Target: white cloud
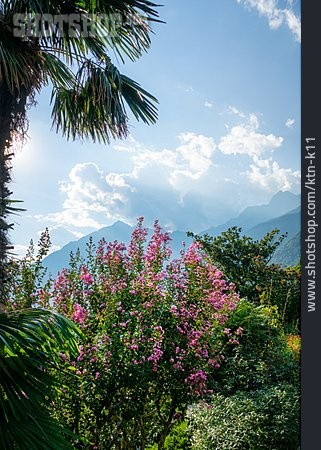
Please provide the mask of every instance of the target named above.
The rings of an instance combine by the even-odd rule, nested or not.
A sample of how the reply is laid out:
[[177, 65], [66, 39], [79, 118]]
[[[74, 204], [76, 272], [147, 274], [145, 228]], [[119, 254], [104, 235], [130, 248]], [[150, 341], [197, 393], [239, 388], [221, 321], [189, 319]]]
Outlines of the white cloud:
[[[182, 173], [187, 177], [191, 179], [197, 180], [205, 174], [212, 163], [212, 156], [215, 150], [216, 146], [212, 137], [208, 137], [201, 135], [197, 135], [194, 133], [187, 132], [179, 134], [180, 145], [174, 150], [165, 149], [161, 151], [153, 151], [146, 148], [139, 147], [138, 151], [134, 152], [132, 158], [134, 165], [132, 172], [124, 177], [123, 173], [121, 183], [125, 183], [125, 179], [134, 178], [139, 179], [141, 171], [155, 166], [164, 169], [166, 173], [166, 178], [173, 187], [177, 187], [173, 179], [176, 178], [177, 173]], [[129, 148], [129, 153], [132, 153], [132, 148]], [[123, 152], [126, 148], [126, 145], [122, 150]]]
[[270, 166], [270, 162], [272, 161], [272, 158], [271, 157], [267, 159], [261, 159], [256, 155], [253, 156], [253, 161], [256, 166], [262, 168], [266, 168], [267, 170]]
[[123, 201], [119, 192], [115, 192], [115, 186], [121, 185], [121, 175], [117, 174], [109, 174], [107, 179], [103, 173], [94, 162], [76, 164], [69, 174], [69, 181], [61, 184], [60, 189], [68, 196], [63, 204], [63, 209], [61, 212], [51, 213], [46, 216], [35, 216], [39, 221], [47, 220], [54, 223], [65, 225], [71, 225], [75, 227], [96, 229], [100, 228], [105, 224], [94, 218], [96, 215], [102, 215], [106, 218], [110, 218], [109, 209], [113, 209], [115, 205]]
[[213, 103], [207, 100], [206, 102], [205, 100], [204, 106], [207, 108], [211, 108], [209, 109], [213, 108]]
[[241, 111], [237, 109], [237, 108], [233, 106], [229, 106], [228, 108], [230, 112], [242, 118], [245, 118], [245, 114]]
[[292, 7], [291, 9], [292, 4], [288, 3], [289, 8], [281, 8], [279, 0], [237, 0], [238, 4], [242, 3], [246, 6], [250, 8], [256, 9], [260, 15], [265, 16], [268, 20], [269, 25], [271, 29], [275, 29], [279, 28], [283, 24], [287, 25], [294, 35], [295, 39], [299, 42], [301, 42], [301, 21], [299, 17], [294, 14]]
[[184, 92], [191, 93], [195, 92], [195, 88], [194, 90], [193, 86], [185, 84], [178, 84], [180, 85], [176, 86], [179, 90]]
[[284, 11], [286, 22], [288, 26], [295, 36], [297, 41], [301, 43], [301, 21], [299, 17], [295, 16], [295, 15], [292, 10], [285, 9]]
[[25, 257], [28, 250], [29, 246], [19, 244], [15, 244], [13, 250], [14, 258], [21, 258]]
[[[28, 251], [29, 247], [29, 246], [19, 244], [15, 244], [14, 247], [13, 254], [14, 252], [14, 259], [23, 259], [26, 255]], [[61, 246], [55, 245], [51, 245], [51, 246], [48, 253], [49, 254], [61, 249]], [[36, 255], [39, 249], [38, 245], [34, 245], [34, 247], [35, 255]]]
[[286, 127], [291, 128], [292, 128], [295, 122], [295, 120], [290, 118], [286, 121]]
[[178, 85], [177, 88], [178, 89], [187, 93], [194, 93], [195, 90], [194, 90], [193, 86], [189, 85]]
[[109, 186], [117, 188], [122, 188], [126, 187], [129, 188], [131, 187], [127, 184], [126, 183], [123, 175], [118, 173], [110, 172], [106, 177], [106, 181]]
[[254, 164], [250, 164], [250, 170], [247, 172], [248, 180], [258, 188], [274, 193], [280, 190], [285, 191], [289, 191], [299, 187], [300, 183], [300, 171], [295, 171], [289, 168], [282, 168], [276, 161], [266, 160], [262, 160], [257, 159]]
[[218, 149], [224, 154], [231, 155], [244, 154], [252, 157], [255, 155], [261, 155], [267, 152], [271, 152], [280, 147], [283, 141], [283, 137], [278, 137], [272, 134], [266, 134], [258, 133], [259, 123], [257, 116], [254, 114], [250, 114], [247, 119], [247, 122], [236, 126], [233, 126], [227, 135], [222, 137], [218, 145]]
[[150, 210], [151, 220], [159, 216], [159, 212], [170, 206], [172, 210], [176, 206], [184, 204], [184, 197], [196, 186], [201, 184], [209, 169], [213, 165], [212, 158], [216, 147], [213, 138], [193, 133], [182, 133], [178, 136], [179, 144], [176, 149], [164, 149], [160, 151], [153, 151], [132, 140], [128, 143], [117, 145], [117, 151], [127, 152], [132, 164], [132, 170], [127, 173], [121, 173], [111, 172], [106, 174], [93, 162], [76, 164], [70, 172], [68, 181], [61, 183], [60, 189], [66, 196], [62, 211], [35, 217], [40, 221], [48, 221], [68, 227], [98, 229], [116, 220], [125, 220], [134, 222], [140, 208]]
[[[177, 157], [175, 170], [181, 170], [182, 165], [190, 178], [199, 179], [208, 169], [212, 163], [212, 156], [216, 147], [213, 138], [201, 135], [197, 135], [193, 133], [181, 133], [179, 137], [181, 144], [176, 150], [178, 155]], [[173, 152], [174, 157], [175, 152]]]
[[[132, 138], [112, 148], [121, 154], [121, 158], [127, 171], [109, 171], [92, 162], [76, 164], [70, 172], [67, 180], [61, 184], [60, 188], [65, 197], [61, 211], [38, 217], [42, 222], [45, 220], [55, 224], [53, 228], [61, 239], [63, 229], [84, 233], [109, 225], [119, 219], [133, 225], [139, 215], [144, 215], [149, 225], [157, 218], [173, 229], [201, 231], [212, 225], [217, 225], [236, 215], [250, 203], [256, 203], [268, 201], [270, 194], [295, 185], [298, 177], [296, 172], [280, 167], [273, 159], [273, 152], [282, 145], [283, 138], [270, 134], [264, 134], [259, 131], [260, 125], [258, 115], [250, 114], [241, 118], [237, 109], [241, 123], [228, 129], [225, 136], [220, 137], [217, 146], [213, 137], [189, 132], [180, 133], [176, 147], [156, 150], [139, 143]], [[60, 245], [59, 238], [54, 245]], [[254, 184], [259, 189], [252, 189]], [[239, 157], [247, 154], [247, 158]]]
[[50, 254], [61, 249], [61, 246], [56, 245], [52, 245], [49, 250], [48, 254]]
[[[76, 239], [79, 239], [85, 235], [84, 233], [67, 226], [65, 226], [61, 224], [57, 224], [57, 225], [47, 227], [49, 231], [50, 239], [54, 246], [56, 247], [56, 246], [60, 247], [65, 242]], [[44, 230], [39, 230], [36, 234], [40, 237], [43, 231]]]
[[79, 207], [75, 208], [69, 209], [64, 209], [60, 212], [50, 213], [46, 215], [35, 215], [34, 217], [41, 222], [47, 221], [59, 224], [68, 225], [74, 226], [74, 227], [95, 229], [97, 230], [104, 226], [104, 224], [96, 221], [89, 215], [89, 211], [84, 211]]

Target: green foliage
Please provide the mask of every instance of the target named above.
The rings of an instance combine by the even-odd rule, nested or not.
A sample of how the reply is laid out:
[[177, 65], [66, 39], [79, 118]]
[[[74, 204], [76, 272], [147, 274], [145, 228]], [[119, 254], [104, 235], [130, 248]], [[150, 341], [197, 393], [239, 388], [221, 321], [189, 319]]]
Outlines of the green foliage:
[[[50, 290], [38, 289], [34, 302], [51, 306], [78, 324], [86, 338], [86, 342], [80, 341], [80, 354], [75, 359], [62, 352], [61, 357], [67, 368], [74, 366], [77, 377], [63, 373], [57, 373], [65, 390], [57, 395], [53, 407], [54, 417], [68, 429], [85, 439], [89, 445], [97, 448], [142, 449], [148, 444], [157, 443], [159, 449], [164, 448], [166, 439], [175, 425], [182, 423], [188, 404], [208, 396], [207, 378], [209, 373], [218, 370], [221, 352], [227, 347], [234, 346], [234, 329], [228, 336], [225, 332], [225, 323], [239, 299], [234, 290], [234, 286], [226, 283], [221, 272], [216, 269], [197, 243], [192, 244], [178, 260], [168, 262], [171, 253], [168, 234], [163, 232], [156, 221], [151, 239], [147, 242], [148, 229], [143, 228], [141, 218], [128, 248], [123, 244], [101, 242], [97, 249], [89, 242], [87, 262], [78, 255], [73, 256], [70, 267], [61, 272]], [[174, 447], [181, 439], [182, 432], [176, 429], [166, 445]], [[76, 447], [83, 448], [83, 444], [77, 437], [73, 442]]]
[[[245, 449], [296, 450], [298, 445], [299, 409], [298, 397], [300, 337], [286, 334], [282, 328], [284, 310], [271, 304], [270, 300], [261, 293], [261, 304], [255, 304], [245, 299], [236, 302], [236, 308], [229, 311], [223, 332], [216, 329], [216, 344], [218, 336], [223, 344], [219, 368], [211, 366], [207, 371], [207, 386], [216, 393], [205, 398], [213, 409], [202, 408], [194, 402], [199, 400], [181, 387], [187, 375], [173, 372], [170, 342], [175, 342], [175, 346], [190, 348], [189, 340], [177, 333], [178, 317], [173, 306], [185, 294], [195, 302], [211, 276], [216, 284], [221, 275], [218, 271], [202, 272], [208, 263], [195, 243], [192, 252], [185, 254], [187, 272], [175, 265], [167, 269], [169, 278], [162, 278], [163, 260], [168, 255], [167, 238], [158, 230], [151, 246], [144, 257], [144, 230], [140, 227], [136, 233], [136, 244], [131, 246], [131, 258], [125, 257], [123, 245], [117, 243], [109, 244], [102, 242], [98, 252], [91, 241], [88, 245], [88, 255], [85, 263], [78, 254], [72, 256], [70, 268], [60, 274], [53, 290], [41, 288], [44, 274], [39, 257], [30, 249], [27, 258], [20, 263], [28, 276], [19, 279], [19, 288], [15, 289], [17, 301], [15, 307], [22, 303], [26, 292], [31, 292], [30, 298], [36, 304], [50, 305], [53, 300], [59, 310], [80, 324], [88, 339], [81, 348], [80, 358], [72, 358], [68, 352], [62, 354], [66, 372], [53, 370], [62, 388], [55, 397], [53, 416], [64, 427], [77, 434], [72, 441], [77, 448], [108, 448], [131, 449], [138, 446], [152, 450], [156, 448], [175, 449]], [[165, 331], [160, 349], [164, 353], [157, 363], [157, 373], [152, 370], [153, 366], [135, 364], [131, 357], [152, 354], [154, 345], [162, 335], [155, 332], [155, 325]], [[46, 231], [41, 241], [38, 255], [44, 255], [50, 242]], [[142, 342], [140, 330], [145, 323], [147, 328], [144, 334], [154, 340], [152, 344]], [[300, 267], [287, 269], [291, 276], [295, 273], [299, 280]], [[228, 339], [238, 339], [239, 345], [226, 345]], [[160, 292], [167, 292], [170, 310]], [[148, 320], [143, 323], [134, 312], [136, 311]], [[70, 365], [74, 366], [77, 377], [70, 371]], [[188, 408], [189, 422], [183, 421]], [[19, 277], [19, 263], [14, 270]], [[181, 286], [177, 292], [174, 280]], [[134, 343], [133, 351], [127, 348]], [[33, 281], [36, 288], [31, 289]], [[123, 326], [130, 319], [131, 323]]]
[[240, 340], [240, 345], [233, 348], [228, 348], [224, 354], [225, 358], [220, 370], [212, 378], [212, 387], [215, 391], [227, 395], [232, 395], [238, 391], [251, 391], [268, 386], [276, 385], [281, 382], [287, 382], [299, 385], [299, 378], [300, 368], [298, 359], [294, 355], [287, 342], [287, 338], [279, 324], [279, 315], [276, 308], [261, 305], [256, 306], [245, 300], [241, 300], [225, 325], [232, 329], [236, 324], [244, 329]]
[[[11, 260], [8, 265], [9, 271], [8, 295], [6, 302], [8, 313], [0, 315], [0, 414], [1, 418], [0, 447], [6, 449], [16, 448], [23, 450], [27, 447], [36, 450], [40, 448], [53, 449], [66, 449], [71, 447], [66, 436], [71, 433], [63, 428], [50, 414], [51, 402], [56, 399], [57, 393], [61, 388], [60, 377], [59, 373], [62, 369], [60, 351], [76, 357], [79, 351], [77, 343], [80, 333], [76, 326], [67, 319], [55, 313], [41, 309], [31, 308], [31, 306], [39, 306], [35, 299], [46, 285], [44, 281], [45, 271], [40, 260], [48, 253], [50, 245], [49, 233], [47, 229], [42, 234], [39, 241], [39, 248], [36, 255], [33, 243], [31, 242], [26, 257], [20, 260]], [[71, 372], [70, 377], [75, 377], [73, 368], [65, 367], [66, 373]]]
[[300, 364], [297, 351], [297, 341], [291, 336], [290, 342], [280, 326], [280, 317], [276, 307], [260, 305], [256, 306], [244, 299], [239, 302], [225, 325], [232, 328], [236, 324], [243, 329], [239, 347], [227, 349], [221, 369], [212, 375], [212, 387], [215, 393], [211, 398], [208, 408], [194, 405], [188, 412], [189, 431], [191, 435], [192, 449], [240, 449], [296, 450], [299, 445], [300, 419]]
[[[140, 87], [138, 83], [121, 74], [112, 63], [110, 55], [115, 55], [124, 62], [126, 58], [134, 61], [143, 55], [150, 47], [151, 22], [158, 21], [157, 5], [146, 0], [138, 1], [98, 2], [74, 2], [66, 5], [62, 2], [25, 1], [6, 2], [0, 10], [0, 23], [5, 32], [0, 35], [0, 84], [15, 100], [18, 95], [24, 97], [16, 114], [24, 112], [28, 98], [33, 96], [34, 91], [40, 91], [42, 87], [51, 83], [53, 87], [52, 96], [53, 109], [52, 116], [55, 127], [68, 137], [74, 138], [79, 137], [108, 142], [112, 137], [122, 138], [128, 134], [128, 114], [125, 107], [125, 102], [137, 120], [141, 119], [147, 123], [155, 123], [157, 116], [156, 99]], [[66, 23], [63, 30], [57, 24], [49, 28], [47, 34], [40, 39], [26, 34], [20, 38], [14, 36], [13, 14], [27, 10], [29, 14], [57, 14], [81, 14], [92, 28], [92, 32], [88, 35], [79, 31], [71, 34]], [[99, 14], [105, 14], [105, 20], [98, 23], [92, 17]], [[26, 131], [20, 126], [21, 132]]]
[[[164, 450], [190, 450], [191, 448], [190, 438], [188, 428], [188, 422], [184, 421], [177, 424], [173, 427], [170, 433], [167, 437], [165, 441]], [[155, 445], [147, 447], [147, 450], [157, 450], [158, 447], [155, 443]]]
[[273, 257], [273, 262], [279, 264], [284, 267], [289, 267], [299, 263], [301, 258], [301, 232], [298, 232], [294, 237], [286, 242], [279, 248], [278, 248]]
[[278, 309], [280, 316], [280, 324], [286, 331], [291, 332], [298, 333], [300, 329], [301, 299], [301, 267], [299, 263], [297, 266], [285, 268], [274, 267], [270, 269], [274, 280], [260, 294], [260, 302], [267, 305], [275, 305]]
[[274, 230], [266, 235], [263, 239], [256, 241], [247, 236], [242, 236], [242, 229], [237, 227], [233, 227], [216, 237], [212, 237], [206, 234], [203, 237], [188, 233], [201, 243], [204, 249], [218, 267], [225, 273], [228, 280], [235, 283], [241, 297], [245, 297], [253, 301], [258, 298], [258, 288], [261, 289], [269, 285], [270, 280], [268, 266], [273, 254], [284, 238], [284, 235], [277, 239], [278, 230]]
[[204, 236], [198, 236], [190, 233], [203, 247], [212, 260], [223, 272], [228, 280], [236, 284], [237, 290], [242, 298], [246, 298], [257, 305], [261, 303], [278, 307], [283, 326], [298, 330], [300, 315], [300, 283], [301, 277], [299, 268], [282, 268], [278, 265], [271, 264], [271, 260], [276, 250], [282, 242], [285, 235], [278, 237], [278, 230], [274, 230], [267, 234], [263, 239], [256, 241], [247, 236], [242, 236], [242, 228], [232, 227], [218, 237]]
[[165, 449], [172, 450], [187, 450], [191, 448], [187, 427], [187, 422], [186, 421], [180, 423], [174, 427], [173, 428], [170, 434], [167, 438], [165, 442]]
[[295, 450], [299, 449], [300, 429], [300, 393], [298, 387], [283, 383], [276, 386], [268, 386], [252, 392], [237, 392], [233, 395], [228, 397], [218, 394], [212, 396], [210, 407], [195, 406], [191, 407], [188, 413], [189, 430], [191, 434], [192, 448], [199, 450], [229, 450], [233, 449], [240, 450], [256, 450], [260, 449], [269, 450]]
[[20, 259], [11, 259], [8, 264], [8, 273], [9, 281], [7, 291], [6, 305], [9, 310], [19, 305], [19, 308], [30, 308], [31, 306], [35, 306], [35, 300], [40, 290], [46, 290], [49, 286], [49, 281], [45, 281], [46, 271], [42, 264], [42, 260], [48, 253], [51, 245], [48, 227], [46, 228], [39, 238], [37, 253], [35, 250], [34, 244], [32, 240], [31, 241], [25, 257]]
[[76, 356], [79, 352], [75, 337], [79, 333], [76, 326], [63, 317], [45, 310], [30, 309], [0, 315], [0, 415], [1, 419], [0, 436], [0, 447], [4, 449], [19, 449], [23, 450], [27, 447], [34, 450], [41, 448], [52, 449], [66, 449], [70, 447], [64, 435], [66, 431], [51, 416], [49, 412], [49, 404], [56, 396], [56, 392], [59, 388], [58, 377], [53, 375], [53, 369], [58, 370], [60, 358], [59, 352], [63, 350], [70, 355]]

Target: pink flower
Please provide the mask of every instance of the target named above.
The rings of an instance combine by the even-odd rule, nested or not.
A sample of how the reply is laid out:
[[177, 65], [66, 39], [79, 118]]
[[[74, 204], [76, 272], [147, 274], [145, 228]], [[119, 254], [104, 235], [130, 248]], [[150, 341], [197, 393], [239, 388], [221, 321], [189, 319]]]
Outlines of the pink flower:
[[75, 323], [84, 324], [89, 315], [89, 313], [85, 311], [83, 307], [76, 303], [74, 306], [74, 311], [71, 317], [71, 320], [75, 322]]
[[93, 283], [93, 279], [91, 275], [87, 272], [87, 270], [83, 265], [81, 269], [82, 272], [80, 278], [85, 284], [91, 284]]

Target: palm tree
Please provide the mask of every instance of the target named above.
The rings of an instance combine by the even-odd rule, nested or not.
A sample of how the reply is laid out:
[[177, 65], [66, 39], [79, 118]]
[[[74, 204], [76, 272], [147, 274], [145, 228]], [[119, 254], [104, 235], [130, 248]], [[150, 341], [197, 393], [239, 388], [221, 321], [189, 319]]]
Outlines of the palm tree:
[[[2, 0], [0, 4], [0, 421], [0, 448], [7, 449], [67, 449], [68, 445], [60, 426], [48, 414], [48, 401], [53, 398], [53, 390], [58, 388], [49, 368], [58, 366], [58, 349], [65, 345], [65, 352], [74, 353], [76, 349], [75, 336], [76, 329], [62, 317], [44, 310], [31, 309], [19, 312], [5, 312], [7, 301], [8, 256], [11, 248], [7, 234], [13, 226], [7, 220], [9, 215], [19, 210], [10, 197], [11, 165], [15, 145], [23, 144], [28, 126], [27, 109], [34, 104], [35, 95], [46, 85], [52, 86], [52, 121], [56, 131], [60, 131], [68, 139], [90, 139], [108, 144], [112, 138], [125, 138], [128, 133], [128, 108], [136, 119], [152, 125], [157, 119], [156, 99], [134, 81], [122, 74], [112, 62], [110, 53], [123, 63], [126, 57], [133, 61], [140, 57], [150, 47], [151, 21], [158, 21], [157, 5], [147, 0]], [[105, 19], [99, 23], [93, 34], [87, 35], [74, 29], [71, 33], [68, 23], [52, 25], [46, 34], [32, 33], [18, 36], [17, 14], [25, 14], [27, 19], [40, 17], [40, 24], [44, 24], [44, 14], [61, 17], [79, 13], [92, 27], [96, 23], [92, 15], [103, 14]]]
[[[10, 197], [12, 193], [9, 188], [11, 163], [13, 155], [13, 146], [23, 142], [27, 129], [27, 109], [34, 104], [35, 95], [46, 85], [52, 86], [52, 121], [56, 131], [60, 131], [68, 139], [89, 139], [109, 144], [111, 138], [125, 138], [128, 133], [128, 114], [125, 104], [137, 120], [142, 120], [148, 124], [154, 124], [157, 118], [156, 99], [136, 82], [121, 73], [110, 58], [111, 52], [121, 63], [127, 58], [133, 61], [140, 57], [150, 47], [151, 21], [158, 21], [157, 5], [147, 0], [2, 0], [0, 4], [0, 305], [4, 309], [6, 295], [7, 261], [10, 248], [8, 233], [12, 226], [7, 220], [8, 215], [17, 210]], [[68, 25], [67, 21], [58, 22], [50, 26], [46, 33], [26, 32], [20, 16], [15, 14], [25, 14], [26, 21], [40, 17], [39, 22], [43, 27], [49, 14], [61, 18], [73, 14], [81, 14], [82, 24], [86, 21], [95, 31], [87, 34]], [[102, 14], [105, 20], [97, 21], [94, 15]]]
[[44, 310], [30, 309], [18, 312], [0, 313], [0, 448], [5, 450], [14, 449], [23, 450], [27, 448], [34, 450], [41, 448], [51, 450], [63, 450], [71, 448], [64, 434], [68, 434], [50, 415], [48, 407], [50, 402], [54, 399], [55, 390], [60, 388], [53, 374], [55, 370], [59, 370], [59, 350], [76, 357], [78, 352], [76, 337], [79, 332], [73, 324], [63, 317]]

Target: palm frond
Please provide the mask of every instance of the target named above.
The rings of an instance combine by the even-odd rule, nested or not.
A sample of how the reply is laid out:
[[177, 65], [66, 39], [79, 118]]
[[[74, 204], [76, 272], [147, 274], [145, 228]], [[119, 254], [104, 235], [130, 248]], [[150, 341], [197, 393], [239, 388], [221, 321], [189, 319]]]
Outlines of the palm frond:
[[77, 336], [80, 332], [74, 324], [64, 317], [56, 313], [43, 309], [34, 308], [20, 311], [15, 311], [5, 314], [0, 314], [0, 349], [2, 344], [7, 336], [11, 337], [15, 336], [17, 340], [16, 344], [25, 350], [38, 346], [46, 345], [58, 347], [68, 344], [68, 350], [74, 355], [78, 353], [77, 340]]
[[73, 448], [66, 438], [72, 433], [59, 426], [57, 422], [52, 419], [48, 414], [46, 410], [40, 410], [34, 409], [29, 411], [25, 416], [21, 416], [18, 420], [13, 416], [8, 418], [5, 423], [0, 424], [6, 428], [0, 431], [0, 448], [8, 450], [24, 450], [27, 448], [31, 450], [37, 450], [41, 449], [52, 450], [68, 450]]
[[157, 99], [142, 88], [138, 83], [124, 75], [120, 75], [121, 85], [121, 89], [122, 95], [132, 112], [137, 120], [142, 120], [148, 124], [154, 124], [158, 118], [157, 109], [154, 103], [158, 103]]
[[23, 88], [30, 92], [31, 88], [38, 90], [41, 88], [41, 64], [38, 53], [30, 50], [27, 46], [21, 44], [21, 42], [17, 42], [17, 47], [13, 43], [9, 44], [6, 39], [0, 39], [0, 83], [3, 79], [11, 92], [19, 91]]
[[51, 82], [54, 86], [71, 88], [74, 84], [75, 80], [75, 76], [67, 65], [59, 59], [56, 55], [49, 52], [42, 51], [41, 56], [43, 63], [43, 79], [45, 84]]
[[128, 117], [125, 106], [125, 102], [137, 120], [142, 120], [146, 123], [154, 123], [157, 119], [156, 98], [141, 88], [139, 84], [120, 73], [116, 67], [109, 61], [105, 66], [100, 66], [91, 62], [84, 63], [77, 75], [77, 86], [73, 89], [54, 89], [52, 99], [53, 105], [52, 118], [57, 131], [61, 130], [63, 134], [72, 139], [81, 138], [90, 138], [95, 141], [104, 142], [109, 142], [111, 138], [121, 138], [126, 137], [128, 130]]
[[[71, 63], [79, 56], [92, 54], [99, 58], [105, 54], [107, 50], [113, 50], [123, 62], [125, 56], [132, 60], [139, 58], [150, 46], [151, 22], [160, 22], [156, 4], [146, 0], [115, 0], [109, 1], [95, 0], [63, 2], [55, 0], [18, 0], [10, 1], [4, 1], [3, 16], [7, 27], [12, 27], [14, 13], [44, 14], [61, 15], [82, 14], [82, 20], [87, 22], [94, 30], [94, 34], [87, 36], [74, 29], [72, 34], [68, 23], [52, 25], [47, 31], [48, 35], [42, 37], [39, 43], [41, 48], [51, 48], [56, 50], [60, 57], [67, 58], [66, 62]], [[29, 44], [35, 40], [26, 37]], [[104, 20], [97, 20], [99, 16]]]
[[49, 370], [52, 366], [58, 368], [59, 354], [62, 350], [75, 356], [78, 352], [76, 337], [80, 332], [74, 325], [63, 317], [45, 310], [35, 309], [31, 309], [22, 311], [0, 314], [0, 415], [1, 419], [0, 436], [0, 448], [36, 449], [40, 448], [57, 449], [69, 448], [69, 444], [63, 435], [64, 431], [57, 422], [52, 419], [48, 411], [48, 400], [54, 398], [55, 389], [59, 389], [56, 380]]
[[[2, 111], [6, 112], [6, 121], [2, 118], [0, 126], [0, 144], [2, 153], [14, 143], [24, 142], [28, 127], [26, 111], [28, 106], [35, 104], [35, 95], [46, 84], [53, 83], [52, 101], [53, 107], [52, 113], [53, 125], [68, 138], [78, 138], [109, 143], [112, 138], [125, 138], [128, 134], [128, 118], [127, 108], [137, 120], [141, 120], [147, 124], [154, 124], [157, 119], [156, 99], [137, 83], [119, 72], [111, 63], [110, 54], [114, 55], [124, 63], [126, 57], [134, 61], [150, 48], [151, 22], [159, 22], [157, 9], [158, 5], [148, 0], [73, 0], [69, 1], [51, 0], [3, 0], [0, 4], [0, 96]], [[72, 35], [69, 23], [52, 25], [49, 34], [18, 37], [15, 33], [14, 17], [15, 13], [26, 14], [30, 18], [37, 14], [49, 14], [57, 17], [79, 14], [93, 26], [95, 32], [87, 35], [79, 31]], [[0, 220], [0, 292], [4, 298], [6, 275], [6, 260], [10, 247], [7, 232], [14, 226], [6, 222], [5, 217]], [[10, 194], [7, 185], [10, 180], [10, 165], [6, 164], [2, 157], [2, 163], [0, 180], [3, 205]], [[96, 22], [97, 15], [101, 15], [103, 20]], [[7, 213], [14, 212], [8, 204]]]

